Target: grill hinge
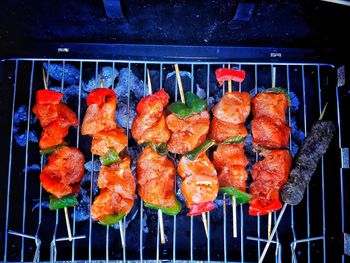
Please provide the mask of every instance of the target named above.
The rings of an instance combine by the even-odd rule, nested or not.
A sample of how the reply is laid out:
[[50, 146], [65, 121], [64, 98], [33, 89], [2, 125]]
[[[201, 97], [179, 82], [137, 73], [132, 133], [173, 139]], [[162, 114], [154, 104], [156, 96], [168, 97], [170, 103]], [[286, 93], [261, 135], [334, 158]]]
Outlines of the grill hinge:
[[349, 169], [349, 148], [341, 148], [341, 168], [345, 169]]

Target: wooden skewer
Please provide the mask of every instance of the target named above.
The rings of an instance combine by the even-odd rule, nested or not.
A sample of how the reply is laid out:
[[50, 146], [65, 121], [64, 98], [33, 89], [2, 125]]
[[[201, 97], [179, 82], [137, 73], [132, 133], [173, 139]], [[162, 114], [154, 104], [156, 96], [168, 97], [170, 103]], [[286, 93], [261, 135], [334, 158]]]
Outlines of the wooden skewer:
[[[268, 238], [270, 237], [271, 233], [272, 216], [272, 212], [271, 211], [268, 215]], [[275, 88], [276, 80], [276, 67], [272, 67], [272, 88]]]
[[46, 69], [42, 68], [43, 77], [44, 87], [47, 91], [48, 88], [48, 83], [47, 83], [45, 70]]
[[232, 196], [232, 205], [233, 221], [233, 237], [236, 238], [237, 238], [237, 212], [236, 207], [237, 209], [236, 197]]
[[[166, 243], [164, 230], [163, 215], [162, 211], [159, 208], [158, 211], [158, 216], [160, 231], [161, 240], [161, 244], [165, 244]], [[152, 93], [152, 87], [150, 75], [149, 69], [147, 67], [147, 74], [148, 92], [150, 96]]]
[[205, 230], [206, 236], [208, 239], [208, 227], [206, 215], [206, 212], [203, 212], [202, 215], [202, 219]]
[[124, 231], [122, 220], [120, 220], [119, 223], [120, 234], [121, 238], [122, 248], [126, 247], [125, 246]]
[[[232, 211], [233, 229], [233, 237], [236, 238], [237, 238], [237, 206], [236, 199], [233, 195], [232, 198]], [[232, 92], [232, 83], [230, 79], [228, 82], [228, 92]], [[230, 68], [230, 65], [228, 65], [228, 68]]]
[[72, 236], [70, 224], [69, 218], [68, 211], [67, 207], [64, 207], [65, 219], [67, 228], [68, 236], [69, 241], [72, 241]]
[[104, 88], [104, 80], [103, 82], [102, 72], [100, 75], [100, 87], [103, 88]]
[[[185, 98], [182, 83], [179, 69], [178, 64], [175, 64], [175, 70], [178, 83], [180, 94], [182, 104], [183, 103], [185, 103]], [[208, 238], [208, 225], [205, 212], [203, 212], [202, 215], [203, 224], [204, 226], [207, 238]]]
[[158, 210], [158, 215], [160, 227], [160, 228], [161, 244], [165, 244], [166, 243], [164, 229], [163, 218], [163, 214], [161, 210], [159, 208]]
[[181, 101], [183, 103], [185, 103], [185, 99], [182, 83], [179, 69], [178, 64], [175, 64], [175, 68], [176, 74], [177, 79], [180, 93]]

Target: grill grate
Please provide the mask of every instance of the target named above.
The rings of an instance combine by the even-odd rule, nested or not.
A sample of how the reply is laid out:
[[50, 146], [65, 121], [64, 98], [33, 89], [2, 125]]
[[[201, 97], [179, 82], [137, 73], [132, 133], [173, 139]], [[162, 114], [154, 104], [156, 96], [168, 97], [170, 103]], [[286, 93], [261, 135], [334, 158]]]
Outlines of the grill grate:
[[[67, 86], [65, 78], [67, 65], [75, 65], [79, 70], [77, 101], [73, 109], [81, 123], [86, 107], [83, 97], [85, 82], [89, 76], [94, 76], [97, 81], [101, 67], [110, 66], [113, 70], [127, 68], [127, 123], [129, 123], [131, 108], [134, 104], [131, 100], [131, 73], [139, 71], [139, 80], [143, 81], [143, 94], [146, 95], [146, 68], [159, 73], [159, 84], [153, 86], [162, 88], [166, 74], [173, 72], [172, 65], [177, 62], [181, 70], [189, 72], [190, 82], [188, 86], [191, 91], [195, 91], [198, 84], [204, 90], [208, 104], [212, 104], [213, 90], [215, 79], [213, 73], [216, 68], [229, 65], [247, 70], [247, 80], [241, 84], [234, 84], [234, 89], [241, 91], [258, 91], [260, 87], [270, 87], [272, 67], [277, 66], [277, 86], [281, 86], [296, 94], [301, 106], [297, 110], [289, 108], [288, 113], [290, 126], [295, 119], [305, 136], [313, 121], [317, 120], [329, 94], [333, 94], [331, 82], [326, 82], [334, 73], [333, 66], [325, 64], [291, 63], [215, 62], [137, 61], [81, 60], [69, 59], [65, 60], [22, 59], [3, 62], [13, 76], [6, 88], [13, 91], [9, 140], [9, 157], [7, 177], [6, 207], [2, 213], [6, 213], [4, 232], [4, 261], [52, 260], [89, 260], [121, 260], [125, 262], [131, 260], [182, 260], [235, 261], [240, 262], [257, 261], [267, 240], [267, 217], [248, 217], [247, 206], [237, 206], [238, 238], [232, 238], [232, 224], [230, 204], [225, 195], [220, 195], [216, 211], [207, 214], [209, 240], [205, 239], [200, 219], [186, 217], [183, 212], [179, 216], [164, 218], [168, 242], [164, 246], [159, 243], [159, 222], [153, 223], [156, 217], [154, 213], [144, 209], [142, 200], [135, 203], [137, 211], [132, 215], [136, 218], [124, 218], [123, 224], [126, 246], [122, 248], [117, 232], [112, 226], [104, 228], [91, 221], [91, 217], [84, 221], [77, 222], [77, 207], [72, 208], [72, 233], [75, 238], [70, 244], [66, 235], [62, 211], [51, 212], [43, 208], [47, 194], [43, 192], [39, 179], [39, 171], [31, 172], [29, 164], [38, 160], [41, 170], [46, 161], [38, 152], [37, 145], [31, 141], [31, 133], [36, 130], [40, 130], [33, 122], [32, 108], [35, 91], [44, 87], [40, 75], [43, 62], [48, 64], [47, 77], [51, 82], [51, 87], [56, 83], [63, 92]], [[328, 163], [322, 158], [321, 169], [317, 171], [301, 205], [295, 208], [291, 207], [282, 220], [281, 226], [278, 231], [268, 254], [269, 261], [280, 262], [284, 259], [300, 260], [310, 262], [313, 258], [326, 263], [326, 198], [325, 173], [330, 171], [331, 159]], [[80, 125], [70, 134], [71, 145], [75, 145], [91, 158], [91, 167], [89, 175], [89, 184], [85, 183], [83, 189], [88, 192], [88, 207], [95, 195], [97, 173], [94, 169], [94, 155], [89, 154], [89, 144], [80, 135]], [[15, 135], [17, 127], [16, 115], [19, 105], [27, 105], [25, 128], [25, 149], [16, 144]], [[62, 80], [53, 79], [49, 65], [62, 65]], [[172, 100], [177, 100], [177, 82], [175, 77]], [[295, 142], [291, 134], [289, 149], [293, 150], [299, 142]], [[24, 174], [21, 174], [20, 164], [24, 159]], [[337, 112], [339, 117], [339, 99], [337, 95]], [[273, 218], [275, 223], [278, 215], [275, 211]], [[344, 230], [344, 217], [342, 212], [342, 227]], [[36, 209], [32, 210], [34, 203], [38, 203]], [[129, 128], [125, 130], [130, 138]], [[23, 194], [16, 192], [23, 189]], [[225, 84], [221, 92], [225, 92]], [[134, 144], [131, 138], [129, 144]], [[116, 88], [113, 80], [112, 87]], [[258, 160], [257, 154], [254, 161]]]

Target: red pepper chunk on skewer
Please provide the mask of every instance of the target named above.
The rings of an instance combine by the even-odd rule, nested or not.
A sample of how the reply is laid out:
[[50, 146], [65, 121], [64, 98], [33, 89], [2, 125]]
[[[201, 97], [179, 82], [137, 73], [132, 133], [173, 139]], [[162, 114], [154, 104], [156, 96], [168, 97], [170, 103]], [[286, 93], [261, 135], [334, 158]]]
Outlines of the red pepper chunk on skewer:
[[224, 81], [228, 81], [230, 80], [238, 82], [243, 82], [243, 81], [245, 78], [245, 72], [244, 70], [240, 70], [227, 68], [220, 68], [215, 71], [216, 78], [219, 83], [220, 87], [224, 82]]

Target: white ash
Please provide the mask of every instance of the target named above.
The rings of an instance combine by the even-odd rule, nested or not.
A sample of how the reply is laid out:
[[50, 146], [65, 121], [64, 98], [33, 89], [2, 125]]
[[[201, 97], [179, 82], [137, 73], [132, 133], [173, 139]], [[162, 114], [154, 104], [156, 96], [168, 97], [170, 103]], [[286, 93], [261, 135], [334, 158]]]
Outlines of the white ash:
[[[111, 88], [115, 80], [118, 76], [118, 70], [114, 69], [112, 68], [114, 67], [102, 67], [101, 72], [101, 74], [103, 82], [105, 88]], [[91, 92], [94, 89], [103, 85], [101, 85], [100, 74], [99, 76], [98, 74], [97, 79], [95, 75], [92, 79], [90, 79], [83, 89], [87, 92]]]
[[117, 95], [118, 99], [122, 100], [122, 97], [127, 97], [128, 95], [128, 89], [130, 84], [130, 93], [133, 93], [136, 98], [139, 99], [143, 97], [144, 95], [144, 85], [143, 81], [138, 79], [134, 73], [130, 69], [130, 80], [129, 77], [129, 69], [127, 68], [122, 68], [119, 73], [118, 81], [114, 89]]
[[[43, 63], [43, 67], [45, 68], [46, 72], [48, 72], [50, 77], [56, 80], [61, 82], [64, 77], [64, 83], [70, 84], [71, 85], [75, 85], [79, 84], [80, 75], [80, 71], [75, 67], [69, 64], [64, 64], [66, 65], [60, 64], [50, 63], [49, 67], [47, 63]], [[61, 73], [65, 72], [64, 73], [64, 74]]]

